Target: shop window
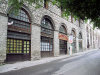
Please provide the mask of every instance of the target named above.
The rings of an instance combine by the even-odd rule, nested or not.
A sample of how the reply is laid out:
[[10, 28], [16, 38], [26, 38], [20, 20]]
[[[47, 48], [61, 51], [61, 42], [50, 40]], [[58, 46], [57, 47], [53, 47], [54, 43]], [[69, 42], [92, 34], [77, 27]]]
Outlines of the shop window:
[[64, 37], [60, 38], [59, 37], [59, 42], [60, 54], [67, 54], [67, 40], [65, 40], [65, 37], [67, 37], [66, 34], [67, 36], [67, 32], [64, 26], [62, 24], [59, 30], [59, 33]]
[[[49, 19], [46, 18], [42, 20], [41, 27], [41, 51], [52, 51], [53, 50], [53, 28], [52, 24]], [[52, 35], [51, 37], [48, 35]]]
[[53, 40], [54, 30], [53, 26], [51, 22], [48, 18], [44, 18], [41, 23], [41, 56], [43, 57], [47, 56], [46, 57], [54, 55], [53, 54]]
[[53, 39], [51, 38], [45, 37], [41, 37], [41, 51], [52, 51], [53, 47]]
[[23, 40], [13, 39], [7, 39], [7, 54], [18, 54], [29, 53], [30, 49], [30, 41]]
[[16, 15], [14, 12], [14, 11], [9, 14], [8, 17], [8, 22], [12, 22], [13, 20], [13, 24], [12, 25], [8, 25], [7, 40], [7, 54], [11, 54], [9, 55], [14, 54], [29, 54], [31, 50], [30, 51], [31, 47], [31, 41], [30, 43], [31, 39], [31, 35], [30, 32], [31, 34], [30, 27], [31, 29], [30, 23], [31, 25], [29, 15], [27, 13], [24, 9], [20, 9], [18, 14]]

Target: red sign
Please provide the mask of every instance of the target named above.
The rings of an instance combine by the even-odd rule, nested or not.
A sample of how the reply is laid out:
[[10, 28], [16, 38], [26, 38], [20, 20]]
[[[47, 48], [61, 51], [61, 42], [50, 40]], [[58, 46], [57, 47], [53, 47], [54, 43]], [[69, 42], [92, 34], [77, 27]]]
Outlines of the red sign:
[[68, 39], [67, 35], [61, 34], [59, 34], [59, 39], [68, 41]]

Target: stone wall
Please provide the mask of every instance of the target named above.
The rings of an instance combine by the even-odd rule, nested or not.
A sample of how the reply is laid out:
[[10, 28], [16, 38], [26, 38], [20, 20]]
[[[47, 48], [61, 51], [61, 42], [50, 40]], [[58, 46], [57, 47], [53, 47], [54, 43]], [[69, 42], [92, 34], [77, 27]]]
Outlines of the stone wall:
[[[71, 34], [71, 32], [73, 28], [75, 29], [76, 37], [76, 48], [78, 53], [79, 51], [79, 39], [78, 41], [79, 32], [82, 32], [82, 42], [83, 50], [86, 50], [87, 48], [87, 34], [86, 29], [87, 25], [89, 29], [92, 28], [88, 26], [90, 25], [83, 23], [85, 22], [81, 22], [80, 26], [81, 25], [79, 28], [79, 24], [78, 20], [74, 20], [72, 24], [71, 20], [70, 22], [70, 18], [68, 21], [64, 18], [61, 17], [61, 12], [60, 8], [59, 8], [51, 3], [49, 3], [49, 7], [50, 8], [46, 9], [42, 7], [37, 9], [36, 10], [34, 6], [36, 5], [32, 4], [32, 6], [31, 6], [26, 3], [25, 3], [23, 8], [25, 8], [28, 12], [30, 15], [32, 24], [31, 22], [31, 60], [38, 59], [42, 58], [41, 57], [40, 50], [40, 42], [41, 30], [41, 26], [40, 28], [42, 18], [46, 15], [47, 15], [52, 19], [54, 26], [55, 31], [54, 32], [54, 56], [59, 56], [59, 40], [58, 36], [59, 32], [59, 29], [62, 24], [64, 24], [65, 27], [67, 31], [67, 36], [70, 36]], [[0, 61], [4, 61], [6, 58], [6, 46], [7, 40], [6, 42], [7, 38], [7, 27], [8, 17], [6, 15], [9, 8], [6, 1], [4, 0], [2, 2], [2, 4], [0, 4]], [[67, 48], [69, 52], [69, 47], [70, 45], [68, 41], [67, 45], [68, 43]], [[93, 38], [96, 40], [96, 37]], [[90, 38], [90, 34], [89, 34], [89, 38]], [[97, 46], [94, 47], [97, 48]], [[95, 34], [96, 36], [96, 31]], [[90, 33], [90, 31], [88, 32]], [[88, 40], [90, 41], [92, 40]], [[91, 48], [93, 48], [92, 46]]]

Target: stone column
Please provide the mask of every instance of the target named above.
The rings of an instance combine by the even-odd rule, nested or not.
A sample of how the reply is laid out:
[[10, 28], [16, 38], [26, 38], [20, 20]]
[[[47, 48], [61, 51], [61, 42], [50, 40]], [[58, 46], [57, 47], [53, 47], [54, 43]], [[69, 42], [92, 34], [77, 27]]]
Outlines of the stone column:
[[0, 14], [0, 63], [4, 62], [6, 59], [6, 51], [7, 37], [7, 29], [8, 17], [4, 16], [6, 15]]
[[59, 48], [59, 37], [58, 39], [59, 32], [58, 31], [54, 31], [54, 56], [59, 56], [59, 51], [60, 53]]
[[31, 38], [31, 60], [33, 60], [40, 59], [41, 55], [40, 57], [40, 42], [41, 44], [40, 39], [40, 34], [41, 36], [40, 31], [41, 28], [39, 27], [40, 26], [32, 25]]

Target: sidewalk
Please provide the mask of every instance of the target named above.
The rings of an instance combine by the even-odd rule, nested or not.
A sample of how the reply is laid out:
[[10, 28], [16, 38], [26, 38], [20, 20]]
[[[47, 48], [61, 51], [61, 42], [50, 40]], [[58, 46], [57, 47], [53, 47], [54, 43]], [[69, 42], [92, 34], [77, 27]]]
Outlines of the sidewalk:
[[1, 65], [0, 68], [0, 73], [2, 73], [14, 70], [18, 70], [24, 68], [33, 66], [46, 63], [56, 60], [70, 57], [79, 55], [87, 53], [93, 51], [97, 50], [98, 49], [94, 49], [90, 50], [82, 52], [76, 53], [72, 55], [64, 55], [57, 57], [53, 57], [43, 58], [39, 60], [31, 61], [15, 62], [17, 63], [9, 64]]

